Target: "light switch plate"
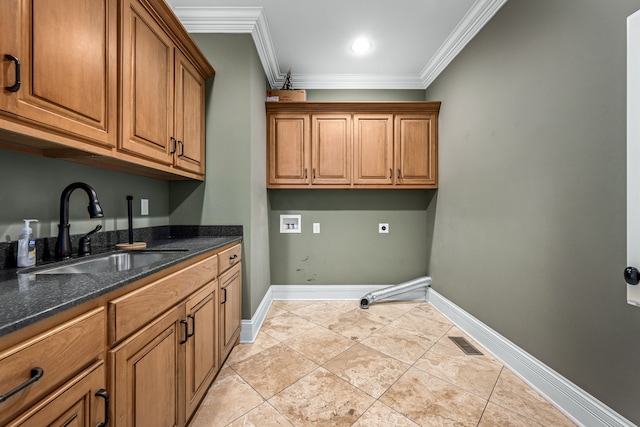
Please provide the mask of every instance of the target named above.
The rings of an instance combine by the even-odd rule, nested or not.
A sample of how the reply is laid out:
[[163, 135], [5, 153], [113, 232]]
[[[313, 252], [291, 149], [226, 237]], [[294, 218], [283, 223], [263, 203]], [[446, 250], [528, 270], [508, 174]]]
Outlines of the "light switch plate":
[[313, 233], [315, 234], [319, 234], [320, 232], [320, 223], [313, 223]]

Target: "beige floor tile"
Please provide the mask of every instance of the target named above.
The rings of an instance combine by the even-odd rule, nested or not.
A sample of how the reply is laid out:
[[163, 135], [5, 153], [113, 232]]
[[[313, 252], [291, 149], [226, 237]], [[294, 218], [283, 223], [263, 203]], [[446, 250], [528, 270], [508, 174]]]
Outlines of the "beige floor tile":
[[485, 400], [456, 386], [415, 368], [411, 368], [380, 398], [380, 402], [384, 403], [422, 426], [438, 426], [445, 425], [476, 426], [480, 419], [486, 404]]
[[351, 427], [372, 427], [376, 426], [393, 427], [418, 427], [420, 426], [396, 411], [378, 401], [376, 401]]
[[359, 308], [347, 312], [340, 315], [336, 318], [324, 325], [329, 329], [342, 335], [354, 341], [359, 341], [371, 335], [371, 334], [385, 326], [385, 323], [382, 323], [373, 319], [371, 315], [367, 314], [367, 310], [359, 309]]
[[385, 326], [368, 337], [361, 341], [361, 343], [406, 363], [413, 363], [425, 354], [424, 353], [433, 346], [434, 342], [426, 338], [415, 335], [409, 334], [405, 331], [389, 326]]
[[447, 381], [479, 396], [486, 400], [490, 397], [502, 369], [502, 365], [498, 364], [479, 356], [465, 355], [459, 348], [451, 349], [457, 353], [449, 353], [449, 347], [438, 342], [421, 358], [414, 364], [415, 367], [441, 379]]
[[371, 406], [374, 401], [372, 397], [352, 386], [325, 369], [319, 368], [302, 379], [271, 398], [268, 402], [297, 427], [311, 426], [315, 427], [332, 426], [349, 426], [355, 422], [365, 410]]
[[354, 345], [354, 342], [339, 334], [328, 330], [322, 327], [316, 326], [290, 339], [282, 342], [287, 346], [301, 353], [308, 358], [318, 364], [322, 364], [348, 349], [350, 347]]
[[447, 317], [443, 315], [434, 307], [427, 303], [422, 303], [417, 308], [421, 310], [425, 313], [427, 318], [429, 318], [434, 321], [441, 323], [448, 324], [453, 326], [453, 324]]
[[[364, 310], [357, 301], [274, 301], [255, 343], [239, 345], [232, 352], [188, 427], [257, 426], [353, 426], [357, 427], [452, 426], [499, 426], [550, 427], [575, 426], [572, 422], [507, 369], [501, 363], [426, 302], [379, 302]], [[450, 340], [448, 336], [464, 336], [485, 355], [467, 356]]]
[[382, 395], [410, 366], [410, 365], [391, 357], [371, 348], [361, 344], [357, 344], [324, 364], [324, 367], [357, 388], [376, 398]]
[[268, 334], [279, 341], [285, 340], [316, 326], [315, 324], [292, 313], [287, 311], [286, 311], [274, 316], [266, 319], [262, 326], [261, 331]]
[[491, 396], [490, 401], [495, 404], [515, 412], [523, 416], [534, 420], [543, 425], [556, 427], [567, 426], [572, 426], [576, 425], [572, 422], [557, 409], [543, 398], [535, 391], [509, 370], [505, 368], [502, 372]]
[[235, 347], [234, 348], [228, 357], [226, 363], [229, 365], [233, 365], [254, 355], [279, 343], [280, 342], [266, 333], [260, 332], [253, 343], [249, 344], [240, 344]]
[[265, 402], [228, 425], [228, 427], [293, 427], [293, 425], [288, 421], [269, 404], [270, 403]]
[[433, 341], [437, 341], [449, 331], [453, 326], [449, 323], [443, 323], [432, 319], [425, 311], [420, 308], [414, 308], [391, 323], [390, 326], [407, 332], [407, 333], [429, 339]]
[[281, 300], [273, 301], [270, 309], [282, 310], [287, 311], [292, 311], [312, 304], [316, 301]]
[[230, 368], [223, 368], [214, 382], [192, 420], [188, 427], [218, 427], [223, 426], [263, 403], [264, 399], [233, 370]]
[[341, 314], [354, 309], [358, 307], [358, 301], [319, 301], [292, 311], [293, 313], [314, 323], [321, 325], [323, 325], [333, 320]]
[[316, 368], [318, 365], [294, 350], [283, 344], [278, 344], [259, 353], [234, 365], [233, 368], [244, 380], [266, 399], [268, 399], [285, 388], [289, 386]]
[[504, 427], [542, 427], [542, 425], [531, 419], [525, 417], [507, 409], [501, 407], [492, 403], [489, 403], [484, 412], [478, 427], [493, 427], [497, 426]]

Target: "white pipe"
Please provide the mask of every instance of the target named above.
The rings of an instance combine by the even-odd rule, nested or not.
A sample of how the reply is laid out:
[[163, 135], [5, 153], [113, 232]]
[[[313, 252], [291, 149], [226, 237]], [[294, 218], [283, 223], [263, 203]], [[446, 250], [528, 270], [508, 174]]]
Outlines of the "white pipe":
[[430, 276], [425, 276], [410, 281], [371, 292], [361, 298], [360, 303], [361, 308], [366, 309], [373, 303], [399, 294], [407, 292], [424, 287], [426, 293], [426, 288], [430, 287], [432, 280]]

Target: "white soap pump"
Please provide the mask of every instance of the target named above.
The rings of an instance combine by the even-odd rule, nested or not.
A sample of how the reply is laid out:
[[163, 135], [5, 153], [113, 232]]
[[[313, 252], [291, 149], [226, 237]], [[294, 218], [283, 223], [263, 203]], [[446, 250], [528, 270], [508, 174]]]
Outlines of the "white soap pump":
[[27, 267], [34, 266], [36, 262], [36, 253], [35, 240], [33, 236], [32, 229], [30, 226], [30, 222], [38, 222], [38, 219], [24, 219], [24, 226], [19, 237], [18, 242], [17, 265], [19, 267]]

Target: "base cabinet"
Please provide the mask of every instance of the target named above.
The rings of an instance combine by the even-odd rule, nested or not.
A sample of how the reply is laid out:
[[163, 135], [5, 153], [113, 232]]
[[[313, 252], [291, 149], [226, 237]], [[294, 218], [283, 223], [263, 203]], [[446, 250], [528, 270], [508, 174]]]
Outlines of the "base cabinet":
[[[124, 331], [124, 335], [109, 333], [115, 345], [109, 352], [109, 374], [113, 405], [114, 423], [115, 427], [182, 426], [192, 417], [225, 359], [239, 339], [241, 320], [241, 280], [239, 256], [242, 247], [238, 244], [111, 301], [110, 306], [110, 328]], [[218, 276], [219, 267], [227, 271]]]
[[189, 325], [188, 339], [186, 343], [185, 378], [186, 402], [186, 417], [188, 420], [195, 411], [206, 392], [211, 381], [219, 369], [218, 354], [218, 323], [216, 314], [218, 281], [214, 280], [193, 296], [186, 303], [187, 321]]
[[108, 425], [109, 415], [108, 395], [105, 389], [105, 368], [104, 363], [100, 361], [87, 369], [29, 411], [8, 424], [7, 427], [39, 427], [46, 426], [55, 427], [59, 426], [92, 427]]
[[179, 379], [183, 355], [182, 347], [186, 340], [186, 332], [181, 323], [182, 307], [176, 307], [110, 352], [110, 370], [112, 377], [114, 422], [115, 426], [165, 426], [170, 427], [184, 424], [184, 412], [179, 405], [183, 391]]
[[242, 301], [241, 290], [242, 286], [241, 273], [241, 263], [239, 262], [220, 276], [220, 314], [219, 318], [220, 324], [220, 341], [221, 345], [220, 352], [220, 360], [224, 361], [227, 357], [239, 339], [241, 327], [241, 305]]

